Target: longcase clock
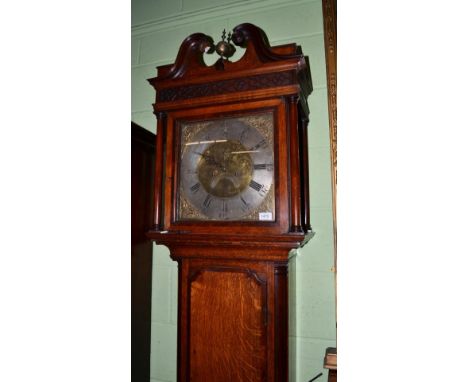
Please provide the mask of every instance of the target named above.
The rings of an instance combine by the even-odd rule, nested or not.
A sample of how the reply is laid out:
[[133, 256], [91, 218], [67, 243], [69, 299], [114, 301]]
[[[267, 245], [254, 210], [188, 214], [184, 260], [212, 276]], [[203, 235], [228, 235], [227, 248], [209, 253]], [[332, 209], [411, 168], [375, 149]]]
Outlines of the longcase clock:
[[[253, 24], [240, 24], [216, 45], [211, 37], [201, 33], [192, 34], [183, 41], [174, 64], [158, 67], [157, 77], [148, 80], [157, 92], [154, 110], [158, 120], [154, 196], [154, 227], [147, 235], [159, 244], [166, 245], [179, 266], [178, 327], [178, 381], [208, 382], [229, 381], [272, 381], [283, 382], [288, 380], [288, 258], [291, 251], [305, 244], [313, 236], [309, 221], [307, 138], [308, 110], [307, 99], [312, 90], [308, 60], [296, 44], [271, 47], [264, 32]], [[214, 65], [206, 66], [203, 58], [205, 54], [213, 54], [215, 50], [221, 56]], [[236, 47], [246, 51], [238, 62], [228, 61]]]

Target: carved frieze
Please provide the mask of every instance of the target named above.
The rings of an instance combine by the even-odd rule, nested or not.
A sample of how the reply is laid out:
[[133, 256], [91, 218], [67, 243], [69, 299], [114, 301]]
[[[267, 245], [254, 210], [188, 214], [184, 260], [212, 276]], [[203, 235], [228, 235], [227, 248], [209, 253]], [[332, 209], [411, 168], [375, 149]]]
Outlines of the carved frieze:
[[203, 97], [235, 92], [261, 89], [280, 86], [289, 85], [294, 83], [294, 73], [290, 72], [279, 72], [245, 77], [241, 79], [237, 78], [210, 83], [206, 83], [180, 87], [161, 89], [157, 94], [157, 102], [163, 102], [175, 101], [199, 97]]

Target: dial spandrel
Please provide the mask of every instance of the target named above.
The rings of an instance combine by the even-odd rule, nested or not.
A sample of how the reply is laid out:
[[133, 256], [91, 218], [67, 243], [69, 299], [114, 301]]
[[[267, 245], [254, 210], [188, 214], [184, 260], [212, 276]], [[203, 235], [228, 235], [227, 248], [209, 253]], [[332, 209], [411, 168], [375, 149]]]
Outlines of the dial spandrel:
[[271, 221], [275, 220], [273, 126], [273, 114], [269, 112], [232, 118], [181, 123], [180, 129], [181, 137], [177, 218], [181, 220], [217, 220], [246, 221], [267, 220]]

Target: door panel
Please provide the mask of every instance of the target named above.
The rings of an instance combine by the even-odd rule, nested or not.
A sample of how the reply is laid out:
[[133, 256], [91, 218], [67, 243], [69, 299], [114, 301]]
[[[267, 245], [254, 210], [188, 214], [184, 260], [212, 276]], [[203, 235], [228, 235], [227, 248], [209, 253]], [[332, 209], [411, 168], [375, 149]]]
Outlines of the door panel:
[[189, 348], [190, 381], [201, 382], [217, 382], [221, 381], [244, 382], [261, 382], [266, 380], [267, 358], [266, 346], [267, 328], [267, 292], [265, 276], [247, 269], [240, 268], [221, 267], [215, 268], [200, 269], [193, 272], [189, 284], [190, 305], [189, 310], [190, 321]]

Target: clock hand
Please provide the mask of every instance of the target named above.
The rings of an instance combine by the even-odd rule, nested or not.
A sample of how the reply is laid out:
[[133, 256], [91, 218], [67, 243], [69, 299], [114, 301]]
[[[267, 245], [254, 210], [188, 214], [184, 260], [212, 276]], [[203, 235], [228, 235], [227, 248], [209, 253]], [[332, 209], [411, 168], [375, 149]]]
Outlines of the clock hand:
[[226, 171], [225, 167], [222, 164], [215, 160], [213, 156], [203, 153], [195, 152], [195, 154], [202, 156], [207, 162], [216, 166], [222, 170], [224, 172]]
[[202, 153], [195, 151], [194, 153], [203, 157], [203, 158], [207, 158], [206, 159], [214, 161], [214, 159], [212, 155], [207, 155], [209, 154]]
[[236, 154], [254, 153], [256, 153], [260, 151], [258, 150], [246, 150], [244, 151], [236, 151], [230, 152], [231, 155]]

